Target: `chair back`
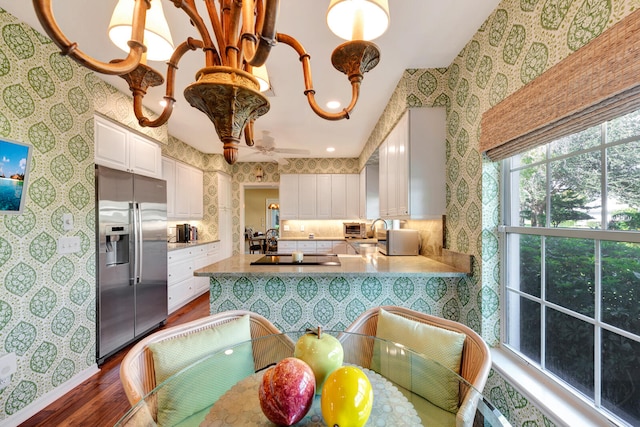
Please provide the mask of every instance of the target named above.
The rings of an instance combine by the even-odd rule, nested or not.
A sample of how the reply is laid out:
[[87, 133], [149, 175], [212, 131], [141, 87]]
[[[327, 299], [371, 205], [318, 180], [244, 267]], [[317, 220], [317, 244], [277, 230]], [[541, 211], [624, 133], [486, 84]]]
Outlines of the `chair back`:
[[[259, 314], [242, 310], [235, 310], [222, 312], [193, 321], [158, 331], [144, 338], [132, 347], [122, 360], [120, 368], [120, 378], [127, 397], [131, 405], [133, 406], [156, 387], [155, 373], [153, 355], [149, 348], [149, 344], [184, 336], [221, 325], [240, 318], [245, 315], [250, 315], [250, 334], [252, 339], [281, 332], [272, 323]], [[294, 343], [289, 340], [282, 340], [275, 347], [272, 340], [263, 340], [269, 342], [262, 344], [258, 342], [253, 345], [254, 366], [258, 369], [262, 368], [280, 354], [285, 357], [293, 352]], [[157, 408], [154, 398], [146, 402], [152, 415], [156, 420]]]
[[265, 253], [277, 253], [278, 241], [277, 242], [278, 236], [278, 230], [272, 228], [272, 229], [267, 230], [266, 235], [265, 233], [266, 244], [266, 248]]
[[[398, 315], [411, 320], [465, 334], [466, 336], [463, 347], [460, 371], [460, 376], [482, 393], [491, 368], [491, 358], [489, 347], [479, 334], [469, 327], [461, 323], [415, 311], [404, 307], [394, 306], [383, 306], [370, 309], [363, 313], [344, 331], [371, 336], [376, 336], [378, 319], [381, 308], [388, 312]], [[473, 399], [477, 398], [461, 388], [460, 397], [460, 407], [457, 418], [457, 426], [468, 425], [469, 417], [473, 418], [477, 402]], [[369, 368], [373, 351], [373, 341], [368, 341], [370, 348], [361, 348], [349, 355], [350, 360], [357, 360], [357, 364]], [[354, 359], [355, 355], [359, 359]]]

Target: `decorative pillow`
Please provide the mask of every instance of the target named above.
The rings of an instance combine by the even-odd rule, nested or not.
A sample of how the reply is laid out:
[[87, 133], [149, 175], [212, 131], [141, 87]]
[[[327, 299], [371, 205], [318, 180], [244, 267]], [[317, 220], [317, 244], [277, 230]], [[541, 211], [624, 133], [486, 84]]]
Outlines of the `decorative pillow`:
[[377, 337], [402, 345], [424, 355], [426, 360], [421, 357], [404, 356], [398, 356], [399, 349], [394, 345], [387, 346], [382, 343], [376, 343], [372, 361], [372, 368], [401, 386], [410, 389], [441, 408], [454, 413], [458, 410], [459, 402], [459, 386], [457, 378], [451, 374], [448, 370], [460, 373], [462, 351], [466, 335], [408, 319], [398, 315], [380, 309], [377, 325]]
[[[238, 381], [254, 372], [253, 353], [251, 343], [249, 314], [238, 319], [209, 329], [148, 345], [153, 355], [156, 380], [156, 385], [167, 382], [158, 393], [158, 425], [172, 426], [212, 405], [215, 401]], [[217, 353], [217, 351], [243, 342], [235, 348], [232, 354]], [[191, 367], [186, 371], [180, 372], [186, 367]]]

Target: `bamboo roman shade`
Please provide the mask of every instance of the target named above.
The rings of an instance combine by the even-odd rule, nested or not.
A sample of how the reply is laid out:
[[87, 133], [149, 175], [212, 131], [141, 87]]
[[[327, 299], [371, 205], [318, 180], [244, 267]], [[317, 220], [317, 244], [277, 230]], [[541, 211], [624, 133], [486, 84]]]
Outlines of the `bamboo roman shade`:
[[640, 10], [632, 13], [586, 45], [563, 60], [483, 114], [481, 125], [480, 148], [492, 160], [500, 160], [562, 137], [585, 129], [624, 114], [640, 109]]

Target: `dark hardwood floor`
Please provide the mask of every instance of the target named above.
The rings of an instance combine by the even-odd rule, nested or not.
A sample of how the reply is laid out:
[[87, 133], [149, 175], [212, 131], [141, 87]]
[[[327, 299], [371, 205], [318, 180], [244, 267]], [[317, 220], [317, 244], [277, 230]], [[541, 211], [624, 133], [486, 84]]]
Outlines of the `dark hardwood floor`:
[[[126, 412], [130, 407], [119, 378], [119, 370], [121, 361], [130, 348], [132, 344], [106, 360], [99, 372], [65, 395], [20, 425], [20, 427], [27, 427], [40, 426], [44, 427], [63, 426], [71, 426], [94, 427], [113, 426]], [[209, 294], [208, 292], [170, 315], [164, 328], [188, 322], [209, 315]]]

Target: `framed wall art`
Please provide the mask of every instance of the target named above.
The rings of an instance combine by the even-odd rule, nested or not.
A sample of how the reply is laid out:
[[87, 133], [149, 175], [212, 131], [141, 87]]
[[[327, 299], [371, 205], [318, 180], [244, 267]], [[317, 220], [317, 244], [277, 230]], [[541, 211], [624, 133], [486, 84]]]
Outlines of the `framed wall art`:
[[32, 146], [28, 144], [4, 139], [0, 139], [0, 214], [17, 214], [22, 213], [27, 195], [27, 190], [29, 170], [32, 151]]

